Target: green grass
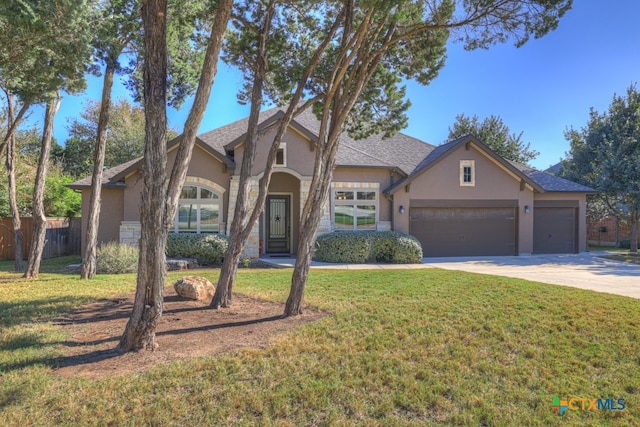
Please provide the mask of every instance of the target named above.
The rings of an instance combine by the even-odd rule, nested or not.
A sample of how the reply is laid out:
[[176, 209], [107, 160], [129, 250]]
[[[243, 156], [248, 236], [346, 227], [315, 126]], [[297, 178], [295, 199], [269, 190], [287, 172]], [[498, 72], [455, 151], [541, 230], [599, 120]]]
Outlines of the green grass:
[[[14, 281], [0, 284], [0, 425], [353, 425], [457, 425], [526, 426], [640, 425], [640, 300], [507, 278], [433, 269], [418, 270], [314, 270], [310, 273], [305, 302], [332, 312], [332, 316], [281, 336], [267, 350], [244, 350], [239, 353], [161, 365], [147, 373], [99, 380], [58, 378], [51, 372], [51, 359], [61, 354], [65, 336], [48, 319], [88, 300], [133, 290], [135, 275], [101, 276], [90, 282], [82, 282], [75, 276], [47, 273], [37, 282]], [[240, 270], [236, 291], [277, 302], [286, 300], [291, 270]], [[562, 417], [551, 413], [550, 406], [554, 395], [566, 400], [571, 397], [627, 399], [625, 411], [566, 411]], [[214, 281], [219, 270], [203, 270], [198, 272]]]

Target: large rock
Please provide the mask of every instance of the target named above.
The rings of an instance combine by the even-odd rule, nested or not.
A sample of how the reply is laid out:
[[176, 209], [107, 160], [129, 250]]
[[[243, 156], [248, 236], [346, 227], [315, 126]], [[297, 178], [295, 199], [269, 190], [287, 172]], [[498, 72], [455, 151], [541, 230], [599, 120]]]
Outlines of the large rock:
[[197, 276], [184, 276], [174, 284], [174, 288], [178, 295], [185, 298], [202, 301], [213, 297], [215, 290], [214, 286], [210, 281], [203, 277]]

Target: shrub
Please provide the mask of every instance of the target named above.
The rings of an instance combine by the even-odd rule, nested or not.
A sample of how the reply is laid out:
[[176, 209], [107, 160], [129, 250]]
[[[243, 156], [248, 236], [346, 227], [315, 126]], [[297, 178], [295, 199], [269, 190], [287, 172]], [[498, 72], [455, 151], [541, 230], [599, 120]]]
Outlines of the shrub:
[[420, 263], [422, 259], [422, 249], [419, 241], [414, 237], [405, 233], [390, 231], [379, 232], [375, 231], [368, 232], [339, 232], [325, 234], [317, 238], [315, 257], [318, 261], [342, 263], [363, 263], [370, 261], [389, 263]]
[[370, 251], [369, 232], [336, 232], [322, 235], [317, 238], [315, 256], [317, 260], [325, 262], [344, 263], [366, 263]]
[[135, 246], [114, 242], [110, 242], [100, 247], [97, 252], [96, 265], [96, 272], [102, 274], [116, 274], [137, 272], [139, 249]]
[[372, 244], [370, 258], [378, 262], [403, 264], [410, 263], [420, 263], [422, 259], [423, 255], [421, 244], [414, 236], [404, 233], [392, 231], [386, 231], [384, 232], [378, 232], [374, 234]]
[[208, 264], [221, 264], [228, 246], [228, 241], [226, 235], [214, 234], [169, 233], [167, 241], [166, 251], [167, 257], [174, 257], [195, 258]]

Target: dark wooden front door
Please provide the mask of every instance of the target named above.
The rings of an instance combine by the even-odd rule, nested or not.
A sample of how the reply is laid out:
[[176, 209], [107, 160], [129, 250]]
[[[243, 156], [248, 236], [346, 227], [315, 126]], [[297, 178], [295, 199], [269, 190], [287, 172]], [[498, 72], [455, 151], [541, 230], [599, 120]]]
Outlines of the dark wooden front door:
[[290, 220], [290, 195], [270, 195], [267, 199], [266, 222], [266, 253], [290, 253], [290, 235], [291, 231]]

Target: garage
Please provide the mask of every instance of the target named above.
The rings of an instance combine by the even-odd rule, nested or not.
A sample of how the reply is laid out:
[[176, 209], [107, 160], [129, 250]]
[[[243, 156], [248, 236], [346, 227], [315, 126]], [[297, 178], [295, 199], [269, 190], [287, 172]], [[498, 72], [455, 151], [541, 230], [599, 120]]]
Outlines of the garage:
[[[549, 203], [536, 203], [534, 206], [534, 226], [533, 253], [538, 254], [563, 253], [577, 253], [578, 246], [577, 237], [578, 235], [577, 206], [550, 206]], [[565, 204], [571, 204], [570, 201]]]
[[[412, 201], [410, 213], [410, 234], [414, 235], [422, 244], [424, 257], [447, 256], [494, 256], [517, 255], [517, 206], [418, 206]], [[506, 205], [515, 204], [515, 202], [506, 201]]]

